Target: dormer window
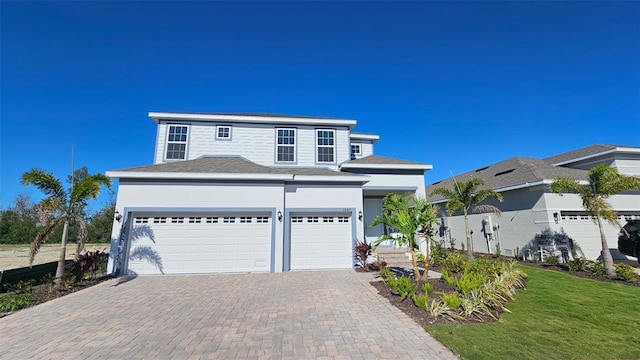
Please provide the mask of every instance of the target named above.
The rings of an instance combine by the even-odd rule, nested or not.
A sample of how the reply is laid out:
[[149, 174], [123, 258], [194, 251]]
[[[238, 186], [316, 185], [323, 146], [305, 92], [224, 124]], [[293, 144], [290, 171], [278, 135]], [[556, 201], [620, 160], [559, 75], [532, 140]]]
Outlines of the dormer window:
[[335, 130], [317, 130], [317, 163], [331, 163], [335, 162]]
[[216, 139], [219, 140], [231, 140], [231, 126], [223, 125], [218, 125], [220, 126], [216, 126]]
[[188, 130], [188, 126], [182, 125], [169, 125], [166, 148], [166, 160], [184, 160], [186, 157], [186, 150]]
[[359, 156], [363, 155], [362, 154], [361, 144], [352, 144], [351, 147], [351, 153], [352, 157]]
[[276, 130], [277, 143], [276, 152], [276, 162], [295, 162], [296, 144], [296, 129], [290, 128], [280, 128]]

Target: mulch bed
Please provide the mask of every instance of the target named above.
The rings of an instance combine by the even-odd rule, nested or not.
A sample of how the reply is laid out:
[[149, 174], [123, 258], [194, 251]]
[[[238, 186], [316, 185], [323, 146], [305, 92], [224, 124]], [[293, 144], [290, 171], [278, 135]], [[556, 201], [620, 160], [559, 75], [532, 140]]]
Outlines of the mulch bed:
[[517, 261], [520, 265], [561, 272], [574, 276], [584, 278], [590, 279], [603, 282], [608, 282], [631, 286], [640, 286], [640, 276], [636, 278], [635, 282], [629, 282], [619, 279], [611, 279], [604, 277], [597, 276], [592, 273], [588, 271], [573, 271], [569, 270], [568, 266], [563, 264], [553, 265], [541, 262], [537, 262], [521, 261]]
[[[494, 311], [495, 319], [488, 315], [482, 316], [476, 316], [454, 322], [444, 317], [433, 317], [427, 310], [416, 307], [411, 298], [407, 298], [402, 302], [400, 296], [393, 294], [389, 285], [385, 284], [381, 281], [373, 281], [369, 283], [377, 289], [379, 294], [386, 299], [393, 305], [398, 308], [422, 327], [433, 324], [470, 323], [478, 323], [493, 322], [500, 318], [501, 311]], [[440, 279], [429, 279], [429, 282], [434, 283], [434, 290], [430, 295], [430, 301], [435, 298], [439, 298], [438, 292], [442, 292], [446, 293], [455, 292], [454, 288]], [[397, 272], [400, 269], [393, 269]], [[430, 269], [437, 271], [437, 269]]]
[[[53, 285], [44, 285], [34, 286], [30, 291], [33, 301], [29, 307], [41, 304], [72, 293], [88, 288], [113, 278], [112, 276], [104, 276], [94, 279], [84, 279], [81, 281], [73, 284], [66, 289], [58, 290], [53, 289]], [[0, 313], [0, 317], [9, 315], [12, 313]]]

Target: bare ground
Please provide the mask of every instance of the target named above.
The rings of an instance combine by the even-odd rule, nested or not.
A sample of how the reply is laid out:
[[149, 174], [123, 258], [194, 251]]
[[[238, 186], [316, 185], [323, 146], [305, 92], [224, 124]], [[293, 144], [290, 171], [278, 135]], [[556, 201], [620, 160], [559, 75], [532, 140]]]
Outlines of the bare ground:
[[[29, 266], [29, 253], [30, 245], [0, 245], [0, 271]], [[33, 265], [46, 263], [58, 260], [60, 249], [60, 244], [45, 244], [35, 256]], [[109, 244], [86, 244], [85, 251], [93, 251], [97, 250], [104, 251], [109, 251]], [[67, 246], [66, 259], [73, 259], [76, 254], [76, 244], [72, 243]]]

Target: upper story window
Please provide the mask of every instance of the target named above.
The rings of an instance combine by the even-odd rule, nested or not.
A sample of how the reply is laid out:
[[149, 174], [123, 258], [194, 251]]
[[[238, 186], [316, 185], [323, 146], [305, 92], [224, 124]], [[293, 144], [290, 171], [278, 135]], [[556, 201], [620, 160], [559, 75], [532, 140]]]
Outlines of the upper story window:
[[294, 162], [295, 158], [296, 148], [295, 150], [296, 142], [296, 129], [287, 129], [281, 128], [277, 130], [277, 137], [276, 160], [278, 162]]
[[362, 151], [361, 146], [360, 144], [352, 144], [351, 147], [351, 153], [352, 157], [358, 156], [362, 155]]
[[185, 159], [186, 155], [187, 136], [188, 132], [188, 127], [184, 125], [169, 125], [167, 140], [166, 151], [166, 159], [176, 159], [181, 160]]
[[221, 140], [231, 140], [231, 126], [221, 125], [217, 126], [216, 127], [216, 139]]
[[335, 130], [317, 130], [317, 163], [324, 163], [328, 162], [331, 163], [335, 162]]

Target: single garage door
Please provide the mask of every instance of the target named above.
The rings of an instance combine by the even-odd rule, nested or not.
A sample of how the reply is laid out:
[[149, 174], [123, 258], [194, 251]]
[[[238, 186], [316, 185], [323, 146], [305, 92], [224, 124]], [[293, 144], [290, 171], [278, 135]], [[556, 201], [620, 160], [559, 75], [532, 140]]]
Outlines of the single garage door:
[[134, 214], [130, 234], [128, 258], [128, 268], [130, 273], [143, 274], [213, 273], [222, 272], [270, 272], [272, 220], [269, 214], [216, 214], [194, 215], [166, 214]]
[[294, 214], [291, 218], [291, 227], [290, 266], [291, 270], [352, 268], [353, 267], [352, 249], [352, 221], [350, 212], [341, 214]]

